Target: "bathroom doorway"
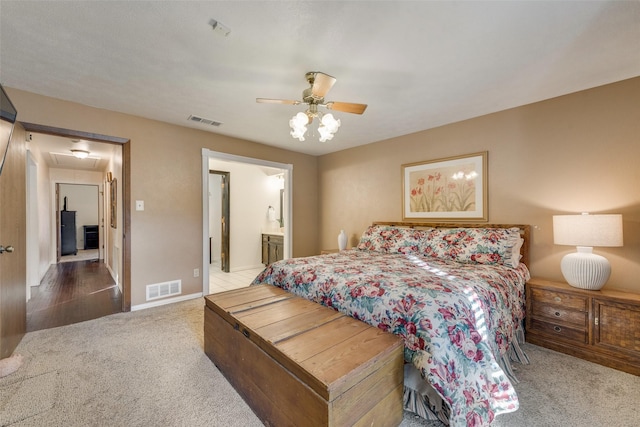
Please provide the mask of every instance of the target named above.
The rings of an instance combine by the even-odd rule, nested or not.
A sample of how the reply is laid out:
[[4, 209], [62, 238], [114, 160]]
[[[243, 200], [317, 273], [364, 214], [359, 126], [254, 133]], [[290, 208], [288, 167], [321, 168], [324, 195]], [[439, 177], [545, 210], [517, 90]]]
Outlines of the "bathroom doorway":
[[[246, 287], [260, 270], [264, 269], [262, 254], [263, 232], [278, 232], [283, 237], [284, 259], [291, 257], [292, 247], [292, 211], [291, 180], [293, 165], [273, 162], [202, 149], [203, 251], [203, 294], [208, 295], [213, 285], [238, 275], [251, 273], [254, 277], [242, 279]], [[214, 239], [218, 233], [215, 228], [222, 225], [221, 214], [214, 213], [215, 209], [214, 204], [219, 204], [222, 196], [214, 193], [221, 188], [221, 181], [213, 181], [221, 175], [212, 174], [211, 171], [228, 172], [234, 176], [233, 188], [227, 180], [226, 187], [229, 192], [229, 210], [225, 224], [229, 233], [229, 247], [226, 259], [229, 269], [227, 274], [221, 271], [219, 264], [215, 262], [217, 255], [216, 251], [222, 238]], [[276, 215], [277, 220], [271, 222], [270, 207], [280, 210]], [[281, 209], [280, 201], [281, 195], [283, 200]]]

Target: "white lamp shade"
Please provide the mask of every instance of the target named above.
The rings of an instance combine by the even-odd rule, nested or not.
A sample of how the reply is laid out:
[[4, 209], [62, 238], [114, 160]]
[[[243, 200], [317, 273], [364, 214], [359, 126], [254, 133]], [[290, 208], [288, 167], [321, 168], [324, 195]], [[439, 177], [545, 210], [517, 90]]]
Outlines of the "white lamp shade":
[[583, 289], [598, 290], [602, 288], [609, 278], [611, 273], [610, 263], [606, 258], [592, 253], [592, 246], [614, 247], [623, 245], [622, 216], [618, 214], [596, 215], [581, 214], [583, 215], [559, 215], [553, 216], [553, 223], [554, 243], [560, 245], [568, 245], [577, 246], [577, 252], [565, 255], [561, 262], [561, 271], [567, 282], [572, 286]]
[[612, 247], [623, 246], [622, 215], [618, 214], [613, 214], [593, 215], [584, 214], [580, 215], [557, 215], [553, 216], [553, 222], [554, 244], [563, 245], [596, 247]]

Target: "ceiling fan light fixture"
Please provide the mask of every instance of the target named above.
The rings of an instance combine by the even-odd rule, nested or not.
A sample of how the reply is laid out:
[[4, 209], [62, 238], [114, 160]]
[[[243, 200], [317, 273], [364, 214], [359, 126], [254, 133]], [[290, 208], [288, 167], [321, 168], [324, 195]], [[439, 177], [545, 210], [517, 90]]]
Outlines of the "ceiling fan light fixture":
[[291, 129], [292, 129], [290, 133], [292, 137], [297, 139], [300, 141], [305, 141], [304, 134], [306, 133], [307, 129], [306, 125], [309, 123], [309, 118], [304, 112], [298, 112], [289, 122]]
[[334, 136], [341, 124], [340, 119], [336, 120], [331, 113], [322, 116], [318, 131], [320, 135], [319, 142], [325, 142], [331, 140]]
[[84, 159], [88, 157], [90, 153], [89, 151], [77, 149], [73, 149], [71, 150], [70, 150], [73, 156], [79, 159]]
[[334, 133], [330, 132], [330, 130], [325, 126], [321, 125], [318, 127], [318, 131], [320, 135], [319, 141], [321, 142], [325, 142], [330, 140], [333, 139]]
[[328, 109], [355, 114], [363, 114], [368, 105], [364, 104], [330, 101], [325, 103], [324, 98], [327, 93], [332, 87], [337, 80], [333, 77], [321, 72], [307, 72], [305, 76], [310, 86], [302, 92], [302, 101], [280, 99], [256, 98], [256, 102], [261, 103], [282, 104], [297, 105], [303, 103], [310, 105], [307, 111], [298, 113], [289, 121], [289, 125], [292, 129], [290, 133], [293, 138], [303, 141], [307, 126], [311, 124], [314, 118], [318, 118], [320, 122], [318, 129], [320, 136], [319, 140], [323, 142], [331, 140], [337, 131], [341, 124], [340, 120], [335, 119], [332, 114], [324, 114], [318, 111], [318, 106], [324, 107]]
[[331, 133], [336, 133], [341, 124], [341, 122], [339, 119], [335, 119], [333, 115], [329, 113], [322, 116], [321, 123], [322, 125], [327, 127]]

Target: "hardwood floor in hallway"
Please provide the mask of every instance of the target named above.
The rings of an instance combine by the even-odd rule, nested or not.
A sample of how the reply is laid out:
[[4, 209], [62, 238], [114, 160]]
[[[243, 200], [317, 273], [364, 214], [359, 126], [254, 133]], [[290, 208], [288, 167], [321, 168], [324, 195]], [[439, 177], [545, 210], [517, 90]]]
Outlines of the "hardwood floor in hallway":
[[67, 325], [97, 318], [122, 311], [122, 294], [112, 278], [105, 264], [98, 260], [89, 260], [61, 263], [51, 266], [39, 286], [31, 288], [31, 298], [27, 304], [27, 332]]

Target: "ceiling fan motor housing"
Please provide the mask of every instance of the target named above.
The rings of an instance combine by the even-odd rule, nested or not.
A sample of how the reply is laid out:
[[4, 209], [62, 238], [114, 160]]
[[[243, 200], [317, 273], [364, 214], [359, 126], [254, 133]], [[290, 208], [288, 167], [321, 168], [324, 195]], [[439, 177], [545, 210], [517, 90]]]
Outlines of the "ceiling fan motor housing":
[[302, 98], [305, 103], [314, 104], [323, 104], [324, 102], [324, 97], [319, 97], [313, 94], [312, 91], [312, 87], [305, 89], [302, 94]]

